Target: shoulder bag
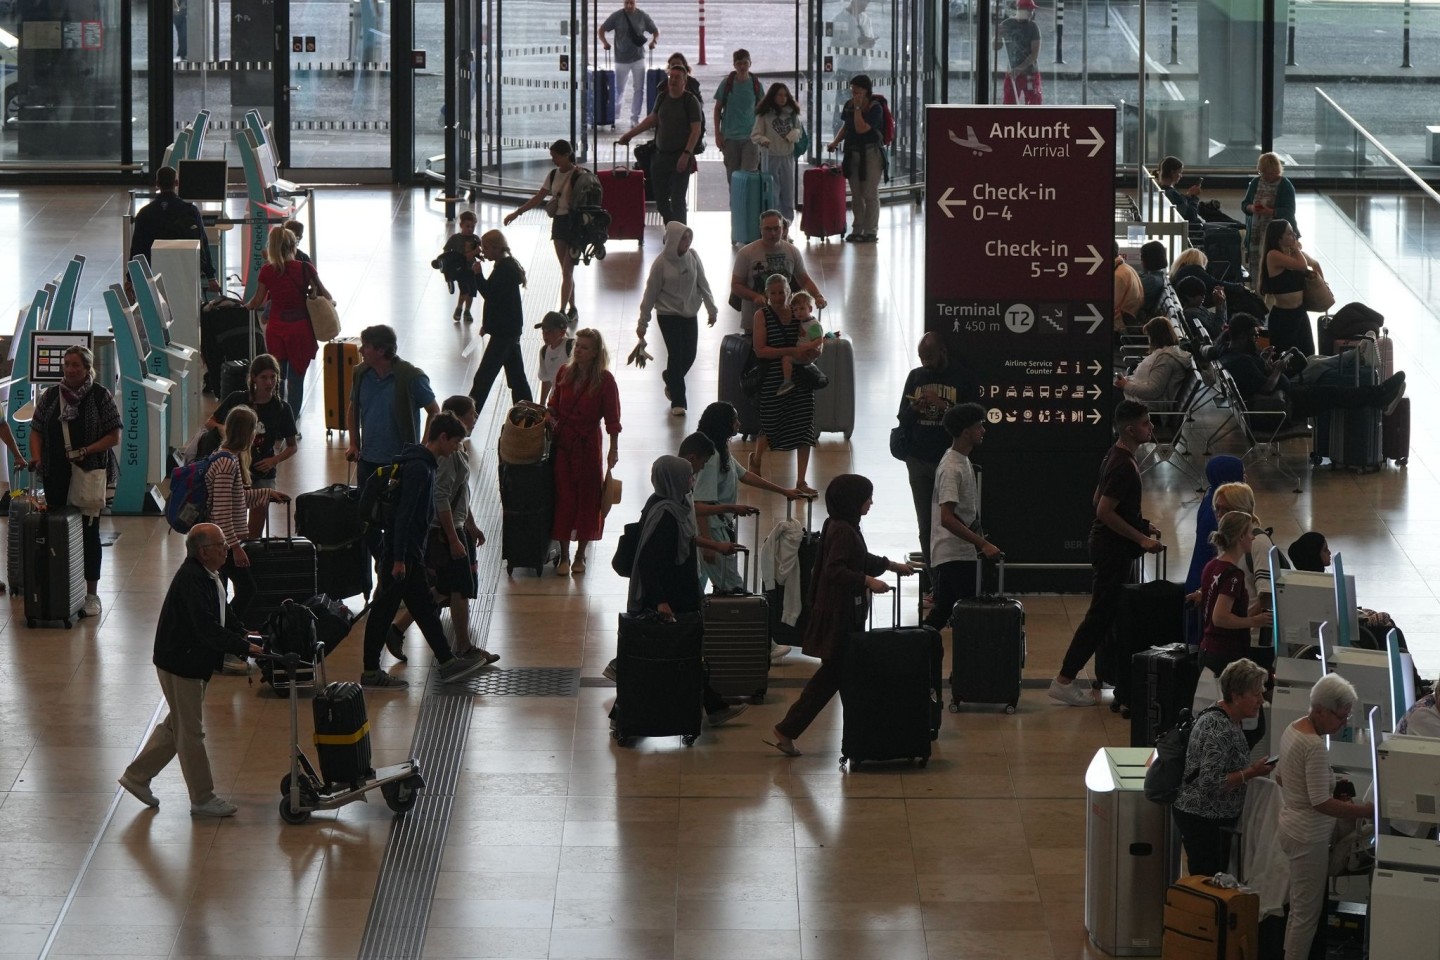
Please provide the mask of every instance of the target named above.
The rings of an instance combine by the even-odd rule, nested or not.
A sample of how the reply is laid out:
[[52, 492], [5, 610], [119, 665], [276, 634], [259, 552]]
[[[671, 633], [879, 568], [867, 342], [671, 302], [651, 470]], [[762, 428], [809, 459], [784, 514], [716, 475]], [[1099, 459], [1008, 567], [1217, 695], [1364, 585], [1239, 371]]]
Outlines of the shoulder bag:
[[1306, 260], [1311, 264], [1306, 273], [1306, 279], [1302, 302], [1305, 309], [1312, 312], [1326, 312], [1335, 304], [1336, 298], [1324, 277], [1317, 263], [1306, 254]]
[[71, 457], [72, 447], [70, 436], [69, 423], [61, 421], [65, 452], [70, 462], [71, 479], [68, 494], [68, 505], [76, 508], [83, 516], [97, 518], [105, 507], [107, 472], [104, 468], [87, 470], [80, 465], [79, 458]]
[[[315, 289], [318, 285], [318, 274], [314, 274], [313, 267], [307, 264], [304, 268], [307, 282], [304, 289], [307, 312], [315, 339], [319, 341], [330, 341], [338, 337], [341, 331], [341, 324], [335, 304], [329, 299], [318, 294]], [[311, 282], [312, 273], [316, 282]]]

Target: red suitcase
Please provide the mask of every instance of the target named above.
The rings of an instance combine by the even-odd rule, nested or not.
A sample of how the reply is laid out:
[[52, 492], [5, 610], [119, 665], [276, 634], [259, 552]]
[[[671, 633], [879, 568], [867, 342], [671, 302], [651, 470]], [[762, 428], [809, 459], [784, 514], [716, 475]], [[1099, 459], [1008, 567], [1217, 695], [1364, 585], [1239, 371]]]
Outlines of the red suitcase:
[[1406, 397], [1401, 399], [1394, 412], [1383, 417], [1382, 426], [1382, 443], [1383, 455], [1385, 459], [1394, 461], [1398, 464], [1404, 464], [1408, 462], [1410, 444], [1411, 406], [1410, 398]]
[[637, 240], [643, 248], [645, 218], [645, 201], [644, 172], [633, 165], [633, 155], [628, 165], [619, 165], [616, 161], [618, 146], [612, 144], [612, 169], [596, 173], [603, 189], [603, 206], [612, 218], [607, 232], [611, 240]]
[[827, 164], [806, 169], [803, 179], [801, 230], [807, 238], [843, 236], [846, 228], [846, 182], [839, 165]]

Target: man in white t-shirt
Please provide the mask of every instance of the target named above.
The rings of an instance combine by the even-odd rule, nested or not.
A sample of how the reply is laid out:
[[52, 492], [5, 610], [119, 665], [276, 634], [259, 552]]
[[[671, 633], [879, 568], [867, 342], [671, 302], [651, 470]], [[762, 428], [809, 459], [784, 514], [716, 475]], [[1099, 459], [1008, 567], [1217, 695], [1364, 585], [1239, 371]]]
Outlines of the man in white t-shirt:
[[543, 345], [540, 351], [538, 370], [541, 390], [538, 403], [544, 406], [559, 371], [568, 361], [574, 349], [574, 340], [567, 337], [570, 322], [564, 314], [550, 310], [535, 327], [542, 331]]
[[997, 557], [1001, 551], [980, 532], [980, 505], [978, 484], [969, 454], [982, 443], [986, 430], [985, 409], [977, 403], [963, 403], [951, 407], [942, 418], [943, 425], [953, 442], [937, 465], [931, 507], [930, 573], [934, 602], [924, 623], [940, 631], [947, 627], [955, 602], [974, 596], [977, 557], [982, 554], [987, 558]]
[[761, 213], [761, 235], [759, 239], [740, 248], [737, 253], [732, 272], [732, 296], [740, 301], [741, 329], [747, 332], [751, 330], [755, 311], [766, 302], [765, 291], [766, 279], [773, 274], [780, 274], [790, 279], [792, 292], [807, 291], [815, 298], [817, 308], [823, 309], [827, 302], [806, 269], [802, 255], [796, 246], [784, 239], [785, 221], [779, 211], [772, 209]]

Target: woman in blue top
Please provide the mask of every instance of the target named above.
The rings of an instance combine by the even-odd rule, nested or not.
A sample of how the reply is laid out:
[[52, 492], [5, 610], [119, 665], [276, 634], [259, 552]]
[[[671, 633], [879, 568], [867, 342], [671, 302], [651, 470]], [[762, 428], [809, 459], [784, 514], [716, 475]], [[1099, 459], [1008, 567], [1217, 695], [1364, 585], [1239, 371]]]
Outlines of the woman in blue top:
[[854, 77], [850, 84], [852, 97], [842, 110], [842, 127], [827, 147], [832, 152], [844, 145], [842, 168], [850, 186], [853, 210], [852, 232], [845, 238], [847, 242], [874, 242], [878, 241], [879, 186], [884, 170], [882, 131], [884, 120], [884, 108], [872, 97], [873, 83], [867, 75], [861, 74]]
[[[781, 495], [791, 500], [801, 497], [800, 490], [783, 488], [755, 472], [746, 470], [730, 453], [728, 443], [740, 430], [738, 415], [731, 403], [720, 401], [705, 407], [698, 424], [698, 431], [714, 443], [716, 451], [697, 476], [694, 489], [696, 513], [706, 522], [703, 535], [720, 542], [737, 542], [737, 517], [759, 513], [757, 508], [737, 503], [740, 482]], [[700, 554], [699, 579], [702, 592], [707, 581], [713, 582], [716, 594], [743, 592], [745, 587], [735, 556], [725, 556], [706, 550]]]

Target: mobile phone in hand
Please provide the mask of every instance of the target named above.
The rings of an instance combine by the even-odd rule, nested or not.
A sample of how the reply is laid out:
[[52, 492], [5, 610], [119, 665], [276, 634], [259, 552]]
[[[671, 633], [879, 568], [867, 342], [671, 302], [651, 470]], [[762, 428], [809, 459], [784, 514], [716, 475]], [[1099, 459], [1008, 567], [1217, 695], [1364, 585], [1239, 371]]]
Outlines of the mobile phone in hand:
[[1266, 766], [1275, 766], [1278, 762], [1280, 758], [1279, 755], [1273, 755], [1266, 758], [1264, 762]]

